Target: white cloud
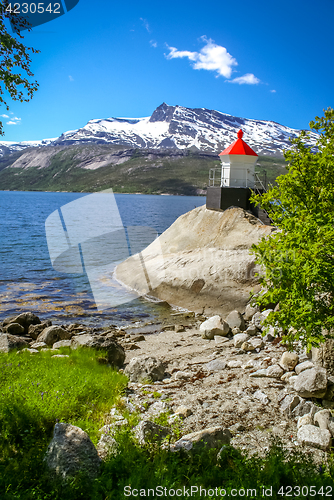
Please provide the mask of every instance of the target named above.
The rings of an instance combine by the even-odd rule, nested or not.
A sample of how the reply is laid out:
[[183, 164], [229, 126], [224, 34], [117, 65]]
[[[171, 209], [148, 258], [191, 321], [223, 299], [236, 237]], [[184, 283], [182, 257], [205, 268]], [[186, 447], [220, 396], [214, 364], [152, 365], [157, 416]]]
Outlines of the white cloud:
[[193, 66], [194, 69], [202, 69], [217, 72], [217, 76], [223, 76], [226, 78], [230, 78], [233, 70], [233, 66], [237, 66], [237, 61], [227, 51], [225, 47], [215, 44], [214, 41], [203, 36], [201, 38], [206, 44], [199, 52], [181, 51], [174, 47], [168, 47], [170, 52], [166, 57], [167, 59], [182, 58], [187, 58], [194, 63]]
[[68, 75], [69, 81], [72, 82], [74, 81], [74, 78], [70, 75]]
[[[16, 125], [20, 123], [21, 119], [22, 118], [15, 117], [11, 117], [11, 119], [7, 122], [5, 123], [8, 125]], [[7, 118], [9, 118], [8, 116]]]
[[152, 47], [157, 48], [158, 45], [156, 41], [154, 40], [150, 40], [150, 42], [149, 42]]
[[240, 77], [234, 78], [235, 79], [228, 81], [231, 83], [236, 83], [240, 85], [243, 84], [248, 84], [252, 85], [260, 83], [260, 81], [255, 75], [251, 73], [248, 73]]
[[270, 90], [271, 93], [276, 93], [276, 90], [272, 89], [274, 90]]
[[5, 118], [7, 118], [8, 120], [9, 116], [10, 115], [3, 114], [1, 115], [0, 116], [0, 117]]
[[151, 32], [148, 21], [146, 19], [142, 18], [139, 19], [141, 20], [144, 27], [147, 31], [149, 33]]

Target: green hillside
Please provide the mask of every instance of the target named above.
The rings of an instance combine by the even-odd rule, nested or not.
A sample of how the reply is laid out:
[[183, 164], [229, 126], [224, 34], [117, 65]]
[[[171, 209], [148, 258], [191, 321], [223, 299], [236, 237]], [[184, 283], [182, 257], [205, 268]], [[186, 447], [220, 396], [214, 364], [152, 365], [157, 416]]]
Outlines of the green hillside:
[[[0, 190], [51, 191], [92, 192], [110, 188], [119, 193], [135, 193], [156, 194], [163, 193], [183, 195], [205, 194], [200, 190], [205, 190], [208, 184], [209, 169], [220, 165], [218, 155], [192, 151], [133, 149], [122, 146], [88, 144], [82, 145], [68, 146], [58, 149], [54, 147], [32, 148], [0, 159]], [[263, 176], [264, 168], [267, 172], [268, 182], [274, 182], [276, 177], [285, 171], [284, 164], [285, 159], [261, 156], [258, 161], [257, 171]], [[41, 168], [35, 160], [35, 166], [27, 166], [28, 160], [41, 153], [49, 158]], [[104, 161], [104, 166], [97, 168], [95, 166]]]

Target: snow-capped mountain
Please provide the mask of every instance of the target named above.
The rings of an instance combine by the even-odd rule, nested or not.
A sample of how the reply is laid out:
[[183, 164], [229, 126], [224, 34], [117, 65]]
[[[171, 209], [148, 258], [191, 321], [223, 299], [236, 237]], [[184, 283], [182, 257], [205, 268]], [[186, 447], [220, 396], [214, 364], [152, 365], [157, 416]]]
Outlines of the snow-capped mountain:
[[[244, 132], [244, 139], [258, 154], [267, 155], [281, 155], [284, 150], [290, 147], [289, 137], [296, 137], [301, 131], [284, 126], [272, 121], [258, 120], [236, 117], [216, 111], [203, 108], [197, 108], [193, 109], [180, 106], [170, 106], [163, 102], [153, 113], [150, 117], [140, 118], [114, 118], [90, 120], [85, 126], [77, 130], [65, 132], [58, 139], [50, 140], [49, 145], [66, 145], [90, 143], [107, 143], [140, 148], [152, 148], [157, 149], [166, 148], [187, 149], [191, 148], [203, 151], [219, 153], [237, 138], [237, 132], [241, 127]], [[311, 132], [309, 144], [315, 145], [317, 134]], [[19, 142], [15, 147], [28, 147]]]

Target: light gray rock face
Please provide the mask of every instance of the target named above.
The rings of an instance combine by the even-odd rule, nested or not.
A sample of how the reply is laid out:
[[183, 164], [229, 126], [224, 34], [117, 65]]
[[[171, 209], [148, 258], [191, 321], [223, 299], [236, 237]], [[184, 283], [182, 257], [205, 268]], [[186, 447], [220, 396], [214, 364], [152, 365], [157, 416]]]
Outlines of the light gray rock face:
[[116, 440], [110, 435], [106, 434], [102, 434], [98, 443], [97, 444], [96, 448], [98, 455], [101, 460], [105, 460], [109, 455], [116, 455], [118, 451], [119, 446]]
[[6, 326], [6, 324], [14, 323], [18, 323], [22, 326], [24, 327], [24, 333], [28, 334], [29, 326], [31, 325], [40, 324], [41, 322], [39, 318], [37, 316], [30, 312], [25, 312], [13, 318], [4, 321], [4, 326]]
[[87, 433], [78, 427], [64, 423], [58, 423], [55, 425], [53, 438], [50, 443], [45, 457], [46, 463], [48, 467], [51, 471], [65, 480], [74, 476], [80, 471], [84, 471], [90, 478], [95, 478], [98, 474], [101, 461], [95, 448]]
[[255, 313], [260, 312], [260, 309], [258, 305], [256, 305], [252, 306], [251, 304], [247, 304], [245, 311], [244, 318], [246, 321], [250, 321], [254, 315]]
[[314, 363], [308, 360], [306, 361], [305, 361], [296, 365], [295, 367], [295, 371], [298, 376], [301, 372], [314, 367]]
[[134, 433], [136, 437], [140, 444], [145, 444], [149, 442], [159, 442], [171, 434], [171, 429], [160, 425], [153, 422], [144, 420], [139, 423], [134, 429]]
[[331, 416], [331, 412], [327, 409], [317, 412], [314, 416], [314, 424], [319, 426], [320, 429], [329, 429], [330, 420]]
[[239, 311], [235, 310], [229, 313], [229, 314], [225, 319], [226, 323], [228, 324], [231, 329], [234, 328], [239, 328], [241, 332], [245, 330], [245, 323], [244, 319], [242, 315]]
[[286, 395], [282, 401], [281, 400], [280, 410], [282, 413], [291, 418], [291, 414], [295, 407], [299, 404], [301, 400], [299, 396], [291, 394]]
[[26, 339], [15, 335], [11, 335], [7, 333], [0, 333], [0, 351], [3, 352], [7, 353], [13, 350], [18, 349], [25, 348], [29, 348], [30, 346]]
[[73, 340], [69, 339], [67, 340], [61, 340], [57, 342], [54, 343], [52, 348], [55, 349], [57, 349], [61, 347], [71, 347], [72, 341]]
[[232, 435], [229, 430], [219, 426], [213, 427], [185, 435], [171, 446], [171, 451], [176, 451], [180, 449], [184, 449], [187, 451], [203, 448], [216, 448], [222, 446], [220, 445], [229, 444], [232, 437]]
[[71, 347], [75, 349], [79, 347], [92, 348], [98, 351], [103, 350], [107, 351], [107, 362], [113, 366], [122, 367], [125, 359], [125, 352], [123, 347], [115, 341], [110, 338], [98, 337], [87, 334], [81, 335], [73, 336], [71, 340], [72, 340]]
[[200, 331], [202, 335], [202, 338], [208, 339], [212, 340], [215, 336], [226, 336], [229, 331], [229, 326], [226, 322], [222, 320], [220, 316], [216, 315], [203, 322], [200, 326]]
[[154, 357], [134, 357], [130, 362], [125, 369], [125, 373], [128, 375], [131, 382], [141, 382], [146, 380], [155, 381], [162, 380], [164, 377], [164, 367], [161, 361]]
[[303, 425], [298, 429], [297, 436], [298, 441], [303, 444], [324, 450], [325, 452], [331, 445], [331, 433], [326, 429], [321, 429], [313, 425]]
[[210, 371], [218, 371], [223, 370], [226, 366], [226, 362], [220, 359], [214, 359], [205, 365], [206, 369]]
[[295, 366], [298, 364], [299, 358], [297, 354], [292, 352], [284, 352], [279, 362], [279, 365], [286, 371], [290, 371], [294, 370]]
[[302, 397], [311, 397], [322, 398], [326, 394], [327, 386], [327, 380], [326, 369], [319, 367], [309, 369], [302, 372], [298, 375], [294, 381], [294, 388], [297, 393]]
[[276, 364], [269, 366], [267, 370], [267, 376], [273, 378], [280, 379], [282, 376], [284, 372], [282, 368], [277, 364]]
[[34, 325], [33, 324], [29, 326], [28, 330], [28, 334], [33, 340], [37, 340], [38, 337], [40, 333], [48, 327], [53, 325], [51, 321], [47, 321], [42, 323]]
[[18, 323], [11, 323], [5, 327], [6, 332], [11, 335], [23, 335], [25, 330], [23, 326]]
[[237, 334], [233, 337], [234, 347], [239, 348], [241, 348], [242, 344], [247, 341], [250, 337], [248, 334], [244, 333], [239, 333], [241, 334]]
[[58, 326], [50, 326], [45, 329], [39, 334], [37, 338], [37, 342], [45, 342], [48, 346], [52, 346], [55, 342], [57, 342], [61, 340], [70, 339], [72, 335], [71, 334], [71, 333]]
[[334, 339], [329, 339], [324, 342], [321, 347], [312, 349], [312, 361], [317, 365], [324, 367], [330, 375], [334, 375]]

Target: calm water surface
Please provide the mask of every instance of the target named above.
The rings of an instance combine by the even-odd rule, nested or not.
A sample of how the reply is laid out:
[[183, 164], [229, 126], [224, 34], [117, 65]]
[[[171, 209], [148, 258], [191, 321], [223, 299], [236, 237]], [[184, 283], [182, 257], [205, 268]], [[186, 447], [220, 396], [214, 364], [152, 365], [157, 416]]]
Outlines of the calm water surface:
[[[161, 308], [141, 298], [132, 301], [102, 312], [97, 311], [88, 280], [86, 275], [69, 275], [55, 271], [51, 264], [45, 234], [45, 221], [50, 214], [64, 205], [88, 194], [86, 193], [22, 192], [0, 191], [0, 321], [8, 316], [25, 311], [35, 312], [42, 319], [51, 318], [55, 321], [67, 322], [82, 321], [88, 324], [123, 324], [132, 320], [149, 319], [157, 319], [161, 314]], [[116, 194], [115, 197], [124, 226], [145, 226], [152, 227], [160, 234], [164, 231], [181, 215], [205, 203], [205, 197], [194, 197], [147, 195]]]

